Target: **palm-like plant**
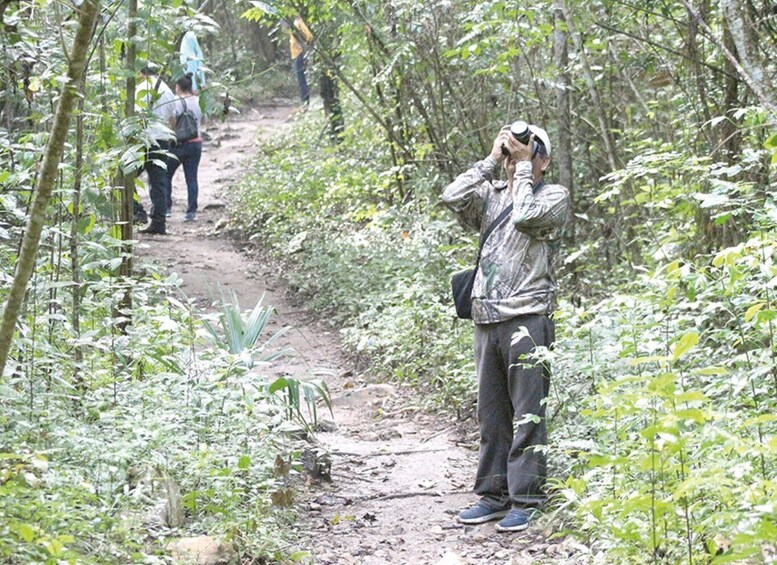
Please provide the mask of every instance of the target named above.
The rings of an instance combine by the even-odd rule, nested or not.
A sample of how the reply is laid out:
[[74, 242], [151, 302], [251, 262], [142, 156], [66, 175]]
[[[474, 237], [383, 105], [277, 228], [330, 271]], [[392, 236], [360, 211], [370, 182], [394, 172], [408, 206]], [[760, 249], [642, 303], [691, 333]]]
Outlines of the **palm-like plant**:
[[264, 294], [259, 300], [247, 318], [242, 314], [237, 295], [234, 290], [228, 292], [223, 288], [219, 286], [221, 297], [221, 310], [218, 316], [221, 333], [209, 320], [204, 320], [205, 327], [209, 332], [217, 346], [240, 358], [247, 368], [251, 368], [255, 361], [270, 362], [294, 351], [290, 348], [285, 348], [275, 351], [270, 351], [270, 346], [288, 331], [289, 327], [285, 327], [275, 333], [260, 345], [259, 341], [274, 310], [272, 306], [263, 306]]
[[[322, 399], [329, 410], [332, 414], [332, 406], [327, 384], [322, 380], [303, 381], [290, 376], [285, 376], [277, 379], [267, 385], [267, 389], [271, 394], [279, 391], [283, 391], [286, 419], [291, 420], [296, 420], [308, 431], [316, 427], [318, 420], [316, 403], [318, 396]], [[309, 422], [301, 409], [301, 402], [303, 398], [311, 418]]]
[[[260, 339], [274, 310], [272, 306], [263, 306], [264, 294], [246, 318], [239, 306], [238, 297], [234, 291], [227, 292], [219, 286], [221, 297], [218, 319], [221, 331], [208, 320], [204, 320], [205, 326], [218, 347], [238, 357], [239, 361], [248, 369], [252, 367], [255, 361], [266, 363], [272, 362], [282, 356], [294, 352], [290, 347], [272, 351], [269, 347], [289, 330], [288, 326], [278, 331], [265, 341], [260, 343]], [[331, 413], [332, 407], [327, 384], [320, 379], [305, 381], [289, 376], [283, 376], [272, 381], [259, 384], [257, 387], [271, 395], [280, 392], [284, 407], [284, 414], [288, 420], [296, 420], [308, 431], [319, 422], [316, 404], [318, 397], [322, 399]], [[304, 399], [310, 419], [306, 418], [301, 408]]]

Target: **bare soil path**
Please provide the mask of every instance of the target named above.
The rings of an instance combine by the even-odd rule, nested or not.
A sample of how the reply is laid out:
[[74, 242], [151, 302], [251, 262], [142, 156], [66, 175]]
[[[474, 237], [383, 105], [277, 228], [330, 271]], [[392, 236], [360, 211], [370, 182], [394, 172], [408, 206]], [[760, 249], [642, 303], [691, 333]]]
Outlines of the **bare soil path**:
[[209, 125], [210, 140], [205, 142], [199, 173], [200, 185], [198, 221], [184, 224], [186, 192], [182, 170], [174, 178], [173, 217], [168, 220], [169, 236], [141, 236], [138, 255], [158, 262], [184, 280], [184, 292], [208, 309], [218, 285], [235, 291], [244, 310], [252, 308], [261, 297], [278, 311], [269, 329], [270, 333], [290, 324], [295, 330], [286, 333], [279, 347], [292, 347], [298, 354], [281, 361], [272, 371], [304, 378], [314, 372], [325, 375], [334, 403], [334, 429], [317, 434], [321, 445], [331, 454], [331, 481], [312, 482], [302, 489], [298, 506], [300, 543], [311, 555], [311, 564], [508, 564], [589, 562], [580, 546], [571, 542], [548, 542], [543, 520], [521, 534], [498, 534], [492, 524], [466, 528], [455, 522], [456, 510], [475, 501], [469, 491], [476, 464], [472, 433], [466, 439], [460, 427], [437, 416], [422, 413], [412, 407], [414, 391], [394, 385], [370, 383], [352, 372], [340, 351], [337, 333], [318, 322], [315, 314], [295, 304], [272, 263], [262, 260], [262, 254], [229, 239], [216, 228], [225, 216], [228, 193], [257, 156], [261, 139], [289, 124], [290, 107], [282, 105], [251, 110], [225, 124]]

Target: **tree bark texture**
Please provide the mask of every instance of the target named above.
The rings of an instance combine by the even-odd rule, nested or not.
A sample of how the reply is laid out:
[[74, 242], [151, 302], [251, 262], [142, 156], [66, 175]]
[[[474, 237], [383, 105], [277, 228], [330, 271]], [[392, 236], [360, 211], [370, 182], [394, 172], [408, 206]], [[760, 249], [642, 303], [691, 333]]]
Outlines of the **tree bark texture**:
[[[72, 308], [71, 321], [74, 335], [76, 339], [80, 338], [81, 282], [80, 271], [78, 229], [81, 216], [80, 211], [84, 161], [83, 157], [84, 147], [84, 101], [83, 97], [78, 100], [78, 112], [76, 118], [76, 156], [73, 186], [72, 216], [71, 221], [70, 244], [71, 275], [73, 284], [72, 299]], [[84, 390], [84, 382], [81, 370], [82, 348], [77, 342], [73, 349], [73, 383], [80, 392]], [[82, 78], [81, 88], [84, 89], [84, 82]]]
[[[717, 37], [712, 29], [703, 18], [697, 8], [688, 0], [681, 0], [682, 3], [698, 22], [709, 38], [732, 64], [738, 74], [758, 99], [761, 104], [774, 116], [777, 116], [777, 106], [773, 96], [758, 79], [753, 77], [743, 65], [731, 50], [727, 48], [721, 39]], [[756, 71], [763, 70], [756, 66]], [[725, 4], [727, 0], [720, 0]], [[739, 16], [733, 15], [732, 17], [736, 18]], [[744, 33], [744, 29], [739, 30]], [[734, 42], [736, 45], [736, 38]], [[735, 24], [739, 25], [736, 21]]]
[[611, 172], [619, 169], [618, 159], [615, 152], [614, 145], [608, 125], [604, 109], [599, 96], [592, 70], [591, 70], [582, 40], [576, 31], [567, 9], [566, 9], [564, 0], [558, 0], [558, 6], [562, 13], [570, 35], [577, 51], [580, 57], [584, 79], [588, 87], [588, 91], [597, 119], [601, 138], [604, 145], [607, 159]]
[[[754, 28], [751, 23], [747, 22], [744, 8], [740, 0], [720, 0], [720, 6], [738, 56], [739, 62], [755, 83], [766, 92], [769, 88], [765, 81], [766, 74], [758, 56], [758, 52], [755, 40], [750, 33]], [[774, 100], [774, 96], [770, 96], [770, 100]]]
[[[125, 278], [131, 277], [133, 269], [132, 250], [130, 242], [133, 238], [133, 207], [135, 192], [135, 173], [122, 173], [122, 183], [120, 209], [120, 223], [122, 246], [122, 262], [120, 268], [120, 277]], [[127, 52], [126, 65], [128, 73], [126, 83], [125, 117], [129, 118], [134, 115], [136, 78], [135, 64], [136, 60], [136, 53], [135, 36], [137, 32], [137, 20], [138, 0], [129, 0], [128, 7], [128, 13]], [[126, 309], [131, 308], [131, 295], [127, 291], [122, 301], [122, 306]]]
[[[571, 202], [575, 203], [574, 190], [574, 179], [571, 138], [572, 134], [570, 99], [569, 94], [570, 82], [567, 70], [568, 62], [568, 36], [564, 19], [563, 6], [559, 0], [555, 0], [553, 8], [555, 25], [554, 34], [554, 60], [558, 73], [556, 81], [556, 98], [558, 122], [558, 131], [557, 152], [554, 152], [554, 157], [557, 161], [558, 167], [559, 182], [569, 190]], [[573, 222], [573, 215], [569, 222]], [[572, 233], [574, 233], [572, 226], [570, 226]]]
[[70, 56], [67, 75], [69, 80], [62, 90], [57, 107], [28, 218], [13, 280], [9, 292], [0, 330], [0, 377], [4, 373], [19, 312], [28, 284], [34, 270], [42, 231], [53, 188], [57, 179], [58, 168], [64, 153], [64, 148], [74, 107], [79, 94], [78, 89], [85, 71], [89, 47], [100, 5], [100, 0], [85, 0], [80, 8], [77, 29]]

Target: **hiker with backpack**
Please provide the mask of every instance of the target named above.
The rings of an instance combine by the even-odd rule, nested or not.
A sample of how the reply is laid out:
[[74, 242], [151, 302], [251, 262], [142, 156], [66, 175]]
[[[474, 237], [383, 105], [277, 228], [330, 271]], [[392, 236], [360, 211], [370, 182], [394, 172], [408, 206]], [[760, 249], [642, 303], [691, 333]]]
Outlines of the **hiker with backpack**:
[[171, 216], [172, 202], [172, 179], [179, 165], [183, 166], [188, 196], [187, 209], [185, 215], [185, 221], [190, 222], [196, 220], [198, 192], [198, 169], [202, 152], [202, 139], [200, 135], [200, 127], [202, 119], [202, 113], [199, 103], [199, 98], [193, 91], [193, 80], [191, 72], [177, 80], [175, 89], [177, 96], [172, 105], [172, 116], [170, 120], [171, 127], [175, 133], [176, 138], [171, 148], [173, 157], [169, 159], [168, 168], [168, 177], [166, 201], [167, 207], [167, 216]]
[[[140, 81], [136, 89], [135, 98], [138, 112], [146, 118], [145, 138], [146, 150], [143, 168], [148, 174], [150, 199], [152, 204], [151, 215], [151, 222], [147, 228], [140, 230], [140, 233], [166, 235], [165, 215], [166, 209], [166, 196], [169, 191], [168, 160], [169, 141], [171, 133], [167, 126], [172, 116], [172, 103], [175, 97], [171, 90], [158, 74], [155, 64], [149, 63], [140, 70]], [[134, 218], [136, 223], [146, 223], [147, 215], [140, 202], [136, 200]]]

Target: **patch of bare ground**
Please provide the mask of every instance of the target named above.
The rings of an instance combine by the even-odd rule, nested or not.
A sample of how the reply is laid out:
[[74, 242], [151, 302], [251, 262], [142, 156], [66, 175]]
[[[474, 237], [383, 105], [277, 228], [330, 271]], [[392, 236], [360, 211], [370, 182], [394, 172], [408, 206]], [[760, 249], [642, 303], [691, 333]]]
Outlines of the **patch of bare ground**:
[[[249, 111], [225, 123], [209, 125], [200, 168], [200, 209], [196, 222], [184, 223], [186, 192], [182, 171], [175, 177], [173, 216], [168, 221], [169, 236], [141, 236], [138, 255], [157, 262], [184, 279], [183, 291], [205, 308], [210, 307], [217, 285], [236, 291], [243, 309], [252, 308], [260, 298], [277, 309], [269, 333], [291, 324], [278, 347], [291, 347], [297, 352], [272, 367], [274, 375], [324, 376], [332, 393], [334, 418], [331, 426], [316, 435], [323, 458], [306, 462], [311, 477], [298, 493], [297, 510], [300, 547], [309, 551], [311, 564], [478, 564], [579, 563], [590, 561], [587, 548], [569, 539], [548, 541], [553, 525], [546, 516], [521, 534], [498, 534], [492, 523], [480, 526], [462, 526], [455, 521], [455, 512], [476, 500], [470, 491], [476, 465], [476, 436], [448, 418], [420, 411], [414, 407], [414, 390], [398, 385], [371, 383], [352, 371], [340, 349], [337, 332], [319, 323], [316, 314], [300, 307], [283, 284], [276, 266], [259, 250], [237, 244], [217, 229], [225, 217], [226, 200], [231, 189], [256, 156], [263, 137], [287, 126], [291, 118], [289, 105], [279, 104]], [[324, 462], [330, 477], [316, 478], [316, 465]]]

